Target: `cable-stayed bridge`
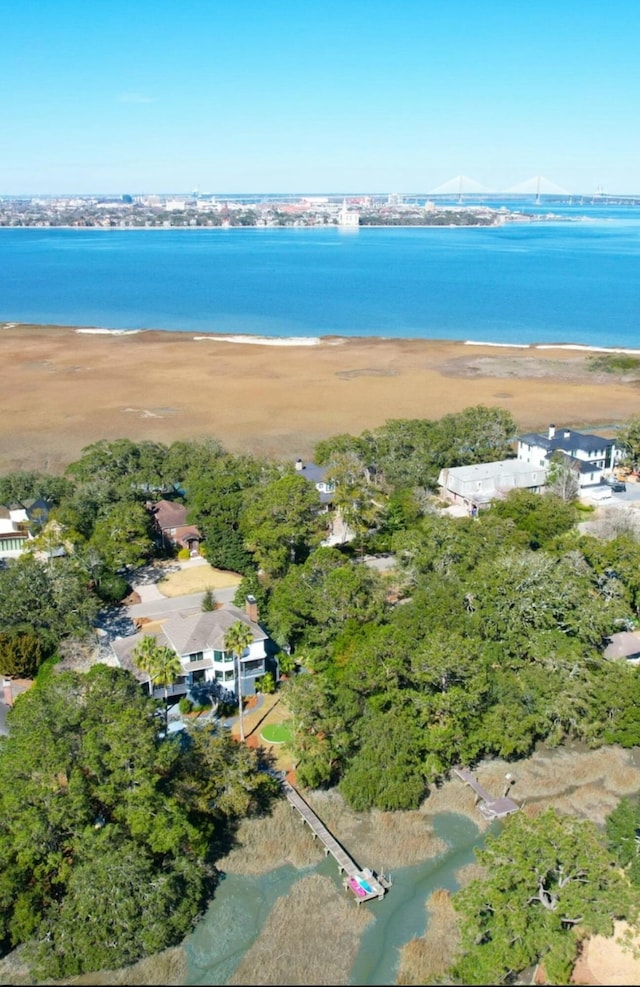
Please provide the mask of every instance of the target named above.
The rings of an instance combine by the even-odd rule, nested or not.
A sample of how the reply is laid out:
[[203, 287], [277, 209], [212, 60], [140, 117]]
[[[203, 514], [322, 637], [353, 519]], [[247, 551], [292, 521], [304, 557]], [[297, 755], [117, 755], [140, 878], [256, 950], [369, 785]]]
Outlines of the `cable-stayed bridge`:
[[465, 195], [477, 196], [484, 195], [535, 196], [538, 201], [542, 195], [549, 196], [568, 196], [572, 194], [566, 189], [543, 176], [538, 175], [506, 189], [499, 189], [491, 188], [467, 176], [459, 175], [439, 185], [428, 192], [429, 196], [457, 196], [460, 202]]

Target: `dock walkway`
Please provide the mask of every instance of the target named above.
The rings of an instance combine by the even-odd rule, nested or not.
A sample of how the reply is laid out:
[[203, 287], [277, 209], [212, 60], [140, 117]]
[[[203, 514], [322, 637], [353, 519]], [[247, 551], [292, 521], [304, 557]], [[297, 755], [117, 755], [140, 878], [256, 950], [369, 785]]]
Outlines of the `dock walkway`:
[[463, 768], [459, 769], [454, 768], [454, 773], [474, 790], [478, 798], [478, 809], [486, 819], [491, 820], [504, 817], [515, 812], [519, 811], [520, 807], [515, 801], [506, 796], [495, 798], [485, 789], [479, 783], [469, 770]]
[[346, 875], [342, 885], [353, 892], [358, 903], [376, 898], [380, 901], [391, 886], [391, 881], [382, 874], [376, 875], [368, 868], [361, 869], [353, 859], [329, 831], [322, 821], [294, 787], [285, 780], [282, 785], [285, 794], [290, 803], [298, 812], [311, 829], [314, 837], [320, 839], [324, 847], [325, 854], [331, 854], [338, 864], [339, 872]]

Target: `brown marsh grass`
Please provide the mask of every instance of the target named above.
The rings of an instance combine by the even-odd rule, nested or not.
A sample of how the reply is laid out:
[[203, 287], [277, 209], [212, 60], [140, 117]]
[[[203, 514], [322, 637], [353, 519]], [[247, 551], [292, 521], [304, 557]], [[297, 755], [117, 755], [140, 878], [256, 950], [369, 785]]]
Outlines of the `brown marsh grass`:
[[70, 987], [74, 985], [85, 987], [119, 987], [124, 984], [133, 987], [140, 985], [163, 985], [163, 987], [179, 987], [184, 984], [187, 976], [187, 963], [184, 949], [180, 946], [165, 950], [122, 969], [100, 971], [59, 981], [36, 981], [30, 975], [27, 968], [21, 961], [21, 949], [14, 950], [0, 961], [0, 984], [35, 987], [40, 987], [44, 984], [54, 984], [60, 987]]
[[[357, 907], [351, 898], [338, 892], [332, 880], [313, 875], [303, 878], [274, 907], [262, 933], [239, 967], [232, 983], [262, 984], [273, 983], [345, 983], [369, 913]], [[594, 750], [572, 748], [542, 749], [516, 764], [497, 759], [480, 763], [473, 771], [482, 785], [495, 796], [505, 793], [507, 772], [515, 779], [509, 794], [532, 815], [549, 806], [601, 824], [621, 797], [640, 791], [640, 752], [610, 747]], [[308, 791], [302, 792], [328, 828], [360, 865], [387, 871], [420, 863], [441, 853], [446, 847], [433, 831], [432, 820], [437, 813], [454, 812], [468, 816], [483, 833], [487, 826], [475, 803], [475, 793], [454, 775], [432, 791], [418, 811], [354, 813], [337, 792]], [[299, 869], [318, 864], [324, 852], [296, 811], [284, 799], [278, 802], [269, 816], [241, 822], [236, 847], [217, 863], [224, 872], [250, 875], [265, 873], [287, 862]], [[456, 941], [455, 914], [444, 890], [431, 896], [428, 904], [426, 934], [411, 941], [401, 950], [399, 984], [425, 983], [439, 976], [449, 963]], [[163, 952], [123, 971], [99, 973], [69, 982], [80, 984], [185, 984], [186, 962], [182, 948]], [[14, 952], [0, 962], [0, 984], [34, 984]], [[461, 886], [480, 875], [482, 869], [471, 863], [457, 874]]]
[[455, 960], [459, 945], [459, 938], [455, 913], [450, 892], [442, 888], [431, 894], [426, 904], [427, 916], [427, 931], [424, 936], [412, 939], [400, 950], [400, 958], [396, 984], [403, 985], [419, 985], [431, 983], [437, 978], [442, 977]]
[[373, 918], [369, 912], [356, 906], [350, 896], [337, 894], [334, 883], [327, 877], [312, 875], [299, 880], [289, 892], [277, 901], [259, 937], [243, 959], [228, 983], [273, 985], [290, 984], [304, 985], [319, 984], [341, 985], [349, 983], [349, 973], [358, 951], [362, 934]]

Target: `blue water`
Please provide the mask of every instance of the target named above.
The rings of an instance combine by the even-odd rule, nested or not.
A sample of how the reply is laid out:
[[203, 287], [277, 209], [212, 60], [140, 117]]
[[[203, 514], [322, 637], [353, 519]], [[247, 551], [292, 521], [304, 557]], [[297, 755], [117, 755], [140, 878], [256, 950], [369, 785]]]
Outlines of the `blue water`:
[[0, 320], [120, 329], [142, 329], [287, 337], [328, 335], [466, 339], [510, 343], [568, 343], [635, 348], [640, 346], [640, 209], [592, 210], [566, 207], [559, 211], [573, 221], [511, 224], [489, 228], [365, 228], [346, 232], [335, 228], [98, 230], [52, 229], [0, 229]]

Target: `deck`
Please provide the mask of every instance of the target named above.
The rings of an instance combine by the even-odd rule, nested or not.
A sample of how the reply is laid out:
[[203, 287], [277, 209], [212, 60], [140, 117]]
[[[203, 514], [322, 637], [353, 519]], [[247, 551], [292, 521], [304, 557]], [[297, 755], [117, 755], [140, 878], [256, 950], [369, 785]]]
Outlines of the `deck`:
[[339, 872], [346, 874], [342, 885], [353, 893], [358, 903], [374, 899], [382, 900], [386, 892], [391, 886], [391, 880], [383, 874], [376, 875], [370, 868], [361, 869], [353, 859], [331, 833], [313, 810], [294, 787], [288, 781], [283, 781], [282, 786], [287, 799], [309, 826], [314, 837], [319, 839], [323, 843], [325, 855], [331, 854], [338, 864]]
[[485, 789], [479, 783], [469, 770], [463, 768], [459, 769], [454, 768], [454, 773], [475, 791], [478, 799], [478, 809], [486, 819], [491, 820], [504, 817], [518, 811], [520, 807], [515, 801], [506, 796], [495, 798]]

